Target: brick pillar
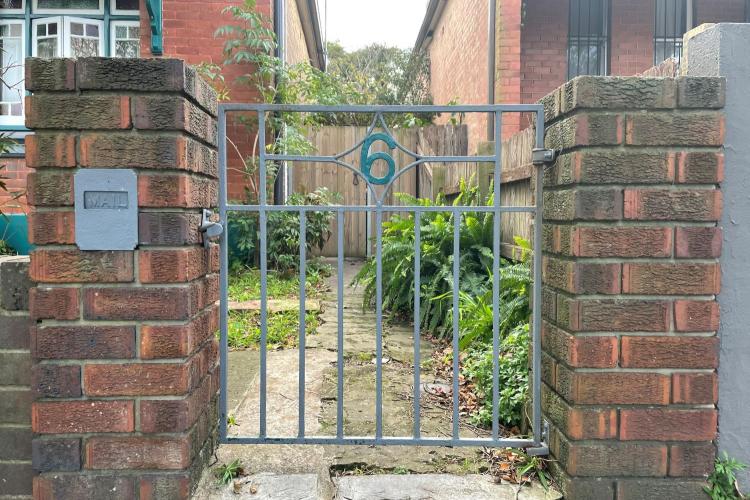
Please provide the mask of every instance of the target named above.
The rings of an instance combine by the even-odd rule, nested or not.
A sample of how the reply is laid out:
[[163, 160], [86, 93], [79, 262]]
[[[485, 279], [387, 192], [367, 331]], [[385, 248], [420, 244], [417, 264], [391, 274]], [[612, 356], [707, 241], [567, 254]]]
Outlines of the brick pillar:
[[716, 226], [722, 212], [722, 166], [724, 80], [717, 78], [688, 78], [670, 79], [579, 77], [543, 99], [549, 122], [547, 144], [563, 152], [545, 176], [543, 347], [543, 408], [552, 426], [550, 440], [555, 469], [568, 499], [703, 499], [702, 486], [714, 460], [717, 416], [718, 307], [715, 298], [720, 286], [721, 229]]
[[[216, 98], [212, 90], [183, 61], [164, 59], [141, 60], [96, 58], [73, 60], [27, 59], [26, 87], [35, 94], [27, 99], [27, 126], [37, 133], [27, 140], [27, 160], [35, 172], [29, 176], [30, 236], [37, 247], [31, 256], [31, 278], [37, 283], [31, 293], [33, 375], [33, 465], [40, 474], [34, 481], [34, 498], [187, 498], [212, 450], [217, 419], [216, 400], [218, 385], [217, 345], [213, 334], [217, 328], [218, 252], [215, 245], [205, 250], [201, 244], [200, 209], [217, 205]], [[139, 245], [135, 251], [80, 251], [75, 244], [72, 179], [77, 170], [88, 168], [134, 168], [138, 176]]]

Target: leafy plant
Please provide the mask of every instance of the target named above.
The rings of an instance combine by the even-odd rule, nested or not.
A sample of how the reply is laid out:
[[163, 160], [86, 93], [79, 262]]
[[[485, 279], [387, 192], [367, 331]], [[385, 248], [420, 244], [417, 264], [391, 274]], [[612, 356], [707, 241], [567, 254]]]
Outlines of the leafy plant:
[[[419, 320], [422, 328], [442, 338], [449, 333], [452, 325], [451, 319], [453, 283], [454, 216], [448, 212], [424, 212], [421, 217], [421, 264], [420, 283], [421, 307]], [[383, 224], [382, 247], [383, 307], [393, 315], [410, 317], [413, 313], [414, 295], [414, 217], [410, 215], [395, 215]], [[461, 215], [460, 226], [459, 293], [471, 297], [482, 297], [490, 290], [492, 281], [488, 273], [493, 261], [493, 214], [486, 212], [466, 212]], [[354, 283], [364, 286], [364, 307], [372, 306], [376, 293], [376, 261], [369, 260], [354, 279]], [[481, 204], [479, 189], [470, 181], [461, 180], [459, 193], [453, 202], [453, 206], [476, 206]], [[444, 206], [448, 203], [444, 195], [439, 195], [435, 202], [425, 199], [418, 199], [399, 193], [399, 198], [407, 204], [425, 206]], [[491, 195], [483, 204], [490, 205], [494, 202]], [[504, 267], [511, 263], [503, 259], [500, 264]]]
[[[228, 344], [230, 348], [237, 349], [257, 348], [260, 344], [261, 333], [260, 322], [260, 311], [256, 310], [249, 311], [230, 311], [228, 323]], [[267, 345], [269, 349], [295, 348], [298, 344], [299, 314], [297, 310], [269, 313], [267, 319]], [[307, 335], [315, 334], [319, 323], [318, 312], [307, 312], [305, 322]]]
[[726, 452], [723, 452], [722, 456], [716, 458], [714, 465], [714, 470], [707, 480], [708, 484], [704, 489], [706, 493], [710, 496], [712, 500], [733, 500], [745, 498], [737, 486], [736, 472], [747, 469], [747, 465], [735, 459], [728, 456]]
[[[274, 212], [269, 215], [268, 263], [273, 268], [288, 272], [297, 270], [299, 266], [300, 244], [300, 213], [291, 211]], [[329, 227], [334, 215], [332, 211], [317, 210], [306, 212], [306, 225], [305, 240], [306, 250], [309, 256], [314, 249], [322, 250], [331, 235]], [[330, 205], [339, 195], [332, 195], [327, 188], [321, 187], [310, 193], [304, 194], [296, 193], [290, 196], [287, 205], [295, 206], [321, 206]]]
[[240, 459], [236, 459], [227, 464], [223, 464], [216, 469], [215, 475], [221, 484], [229, 484], [236, 478], [245, 473]]
[[[515, 327], [510, 333], [503, 337], [500, 343], [498, 366], [499, 392], [498, 414], [500, 423], [508, 428], [520, 425], [523, 418], [523, 408], [528, 396], [528, 360], [530, 339], [528, 322]], [[481, 404], [479, 410], [471, 416], [472, 422], [479, 425], [488, 426], [492, 424], [493, 355], [492, 343], [481, 342], [469, 349], [462, 365], [462, 375], [474, 384]]]

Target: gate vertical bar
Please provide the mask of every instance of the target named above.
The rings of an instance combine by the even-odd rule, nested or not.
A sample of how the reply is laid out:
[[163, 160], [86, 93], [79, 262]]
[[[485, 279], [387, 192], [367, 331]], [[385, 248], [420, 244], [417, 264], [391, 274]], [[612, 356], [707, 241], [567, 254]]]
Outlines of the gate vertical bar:
[[265, 209], [267, 204], [266, 179], [266, 161], [265, 112], [261, 111], [258, 117], [259, 169], [260, 199], [259, 221], [260, 229], [260, 266], [261, 278], [260, 283], [261, 309], [260, 368], [259, 434], [261, 438], [266, 436], [267, 431], [267, 318], [267, 213]]
[[454, 439], [459, 439], [459, 380], [460, 376], [459, 371], [460, 366], [459, 361], [460, 356], [459, 347], [459, 278], [460, 267], [459, 263], [460, 259], [460, 233], [461, 213], [455, 210], [453, 214], [454, 224], [453, 274], [453, 372], [453, 430], [452, 434]]
[[337, 438], [343, 438], [343, 426], [344, 414], [343, 410], [344, 390], [344, 327], [343, 323], [344, 297], [344, 229], [345, 219], [343, 211], [338, 211], [337, 216], [337, 286], [338, 290], [337, 305], [338, 309], [337, 355]]
[[495, 144], [495, 157], [493, 179], [493, 205], [495, 209], [493, 213], [493, 338], [492, 346], [493, 358], [492, 395], [492, 438], [496, 440], [499, 436], [499, 325], [500, 267], [501, 213], [501, 196], [502, 140], [502, 114], [497, 112], [494, 114], [495, 132], [494, 138]]
[[227, 426], [228, 410], [227, 406], [228, 342], [227, 328], [228, 318], [228, 228], [226, 207], [227, 203], [227, 190], [226, 167], [227, 158], [226, 143], [226, 111], [219, 106], [218, 119], [219, 155], [219, 212], [220, 220], [225, 228], [220, 237], [220, 367], [220, 413], [219, 436], [221, 442], [225, 442], [227, 438]]
[[414, 280], [414, 388], [413, 392], [414, 432], [415, 439], [419, 438], [421, 434], [421, 412], [420, 408], [421, 394], [420, 372], [421, 364], [420, 356], [421, 356], [420, 348], [421, 334], [420, 329], [421, 323], [420, 319], [421, 315], [420, 309], [421, 305], [421, 211], [415, 210], [414, 217], [415, 239]]
[[[533, 333], [532, 339], [533, 357], [532, 361], [533, 391], [532, 397], [533, 401], [533, 425], [534, 441], [538, 444], [542, 442], [541, 405], [541, 320], [542, 298], [542, 236], [543, 214], [543, 189], [544, 165], [536, 165], [535, 170], [535, 202], [534, 225], [533, 262], [533, 285], [532, 322]], [[544, 148], [545, 132], [544, 109], [537, 111], [536, 124], [536, 148]]]
[[306, 220], [307, 212], [302, 208], [299, 212], [300, 224], [300, 278], [299, 292], [300, 296], [299, 315], [299, 382], [298, 395], [299, 401], [299, 423], [298, 434], [301, 439], [305, 436], [305, 366], [306, 324], [306, 289], [306, 231], [307, 225]]
[[382, 300], [382, 207], [382, 203], [378, 201], [376, 207], [376, 314], [376, 440], [381, 439], [383, 434], [382, 409], [383, 404], [382, 397]]

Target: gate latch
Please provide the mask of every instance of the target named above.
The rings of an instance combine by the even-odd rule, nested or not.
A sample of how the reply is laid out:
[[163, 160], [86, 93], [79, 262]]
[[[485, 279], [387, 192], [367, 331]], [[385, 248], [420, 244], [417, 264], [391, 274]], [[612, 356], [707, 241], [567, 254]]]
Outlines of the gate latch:
[[536, 166], [547, 165], [555, 161], [557, 153], [554, 149], [535, 148], [532, 152], [532, 163]]
[[202, 221], [199, 229], [203, 235], [203, 241], [204, 247], [208, 248], [210, 239], [218, 237], [223, 233], [224, 229], [221, 223], [212, 221], [213, 211], [206, 209], [202, 209]]

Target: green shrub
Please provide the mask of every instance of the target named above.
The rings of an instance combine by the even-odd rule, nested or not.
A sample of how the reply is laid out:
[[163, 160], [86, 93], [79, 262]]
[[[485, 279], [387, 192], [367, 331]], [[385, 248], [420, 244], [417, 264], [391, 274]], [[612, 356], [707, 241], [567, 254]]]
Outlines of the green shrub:
[[[267, 261], [269, 268], [289, 273], [297, 271], [299, 266], [300, 234], [299, 212], [292, 212], [269, 212], [267, 220]], [[235, 212], [229, 214], [228, 220], [230, 244], [230, 265], [235, 270], [245, 266], [258, 266], [259, 240], [259, 218], [257, 213]], [[307, 212], [306, 225], [306, 248], [310, 258], [314, 249], [322, 250], [331, 235], [329, 227], [335, 213], [330, 211]], [[336, 202], [339, 196], [322, 187], [312, 192], [304, 194], [295, 193], [290, 196], [286, 205], [326, 206]]]
[[[453, 215], [448, 212], [424, 212], [421, 218], [421, 315], [419, 320], [422, 328], [440, 337], [448, 335], [451, 329], [450, 315], [453, 289], [453, 251], [454, 223]], [[382, 247], [382, 292], [384, 309], [395, 316], [409, 317], [413, 316], [414, 290], [414, 216], [410, 215], [395, 215], [383, 224]], [[467, 212], [462, 215], [460, 227], [460, 291], [472, 296], [482, 296], [492, 284], [486, 271], [492, 267], [493, 213]], [[355, 278], [354, 283], [364, 286], [364, 306], [368, 307], [374, 304], [376, 293], [376, 263], [374, 259], [368, 261]], [[470, 186], [462, 180], [459, 194], [453, 202], [454, 206], [475, 206], [481, 201], [478, 188]], [[441, 194], [434, 203], [429, 200], [398, 194], [399, 199], [409, 205], [432, 206], [444, 206], [447, 202]], [[485, 203], [492, 204], [492, 197]]]
[[[508, 427], [519, 426], [523, 419], [523, 408], [528, 396], [528, 362], [530, 339], [529, 324], [525, 323], [515, 327], [500, 341], [499, 372], [499, 423]], [[493, 355], [491, 343], [478, 342], [469, 349], [463, 362], [462, 371], [463, 376], [474, 384], [481, 403], [479, 411], [470, 416], [473, 423], [488, 427], [492, 422]]]

